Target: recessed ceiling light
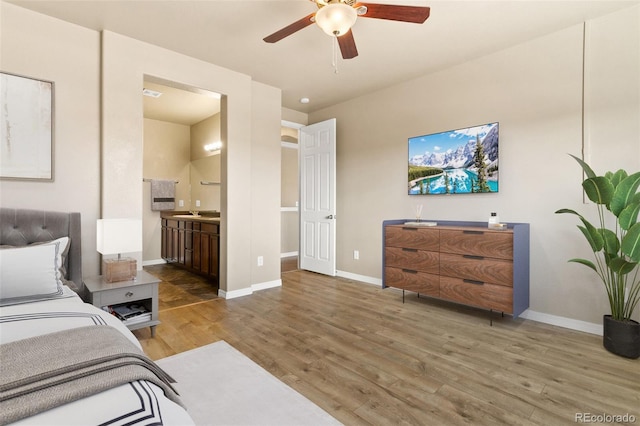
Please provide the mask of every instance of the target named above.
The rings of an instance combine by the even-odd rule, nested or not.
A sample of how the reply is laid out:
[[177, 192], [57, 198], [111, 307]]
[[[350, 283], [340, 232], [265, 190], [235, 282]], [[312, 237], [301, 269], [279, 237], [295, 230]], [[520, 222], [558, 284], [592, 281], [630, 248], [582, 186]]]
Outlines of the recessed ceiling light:
[[299, 102], [303, 104], [306, 104], [310, 102], [310, 99], [306, 97], [304, 97], [300, 99]]
[[160, 97], [162, 94], [163, 93], [149, 89], [143, 88], [143, 95], [151, 97], [156, 98]]

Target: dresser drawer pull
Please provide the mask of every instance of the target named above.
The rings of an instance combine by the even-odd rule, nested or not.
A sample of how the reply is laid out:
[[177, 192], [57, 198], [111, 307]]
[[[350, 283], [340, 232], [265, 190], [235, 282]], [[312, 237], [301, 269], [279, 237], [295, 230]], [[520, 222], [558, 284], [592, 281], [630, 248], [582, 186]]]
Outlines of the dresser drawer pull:
[[419, 273], [418, 272], [418, 271], [408, 269], [404, 269], [403, 267], [402, 271], [406, 273], [415, 274]]
[[470, 230], [463, 230], [464, 235], [465, 234], [469, 234], [482, 235], [484, 234], [484, 231]]
[[402, 248], [402, 251], [407, 252], [417, 252], [418, 250], [419, 249], [409, 248]]
[[484, 282], [480, 281], [467, 279], [463, 279], [463, 282], [475, 285], [484, 285]]
[[483, 260], [484, 258], [483, 256], [473, 255], [464, 255], [462, 256], [463, 258], [479, 260]]
[[130, 292], [128, 292], [124, 295], [127, 297], [131, 297], [135, 294], [134, 293], [129, 291]]
[[416, 231], [419, 229], [416, 227], [402, 227], [403, 230]]

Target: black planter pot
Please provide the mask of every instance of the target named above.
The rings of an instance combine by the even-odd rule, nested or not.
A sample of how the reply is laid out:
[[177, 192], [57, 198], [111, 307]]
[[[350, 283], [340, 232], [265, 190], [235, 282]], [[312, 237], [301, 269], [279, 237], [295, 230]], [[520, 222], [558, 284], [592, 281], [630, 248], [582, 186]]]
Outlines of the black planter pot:
[[633, 320], [625, 321], [614, 320], [610, 315], [604, 315], [603, 322], [604, 329], [603, 336], [603, 346], [610, 352], [627, 358], [636, 359], [640, 357], [640, 323]]

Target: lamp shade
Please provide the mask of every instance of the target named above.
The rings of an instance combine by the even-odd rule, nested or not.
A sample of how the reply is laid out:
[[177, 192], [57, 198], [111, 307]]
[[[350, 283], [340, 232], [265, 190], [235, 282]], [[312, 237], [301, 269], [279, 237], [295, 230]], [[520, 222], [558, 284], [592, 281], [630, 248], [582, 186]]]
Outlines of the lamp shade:
[[325, 33], [329, 35], [337, 37], [346, 34], [354, 24], [357, 18], [357, 12], [353, 7], [343, 3], [331, 3], [323, 7], [316, 12], [315, 17], [316, 22]]
[[125, 253], [138, 252], [142, 251], [142, 220], [138, 219], [97, 219], [97, 251], [104, 255]]

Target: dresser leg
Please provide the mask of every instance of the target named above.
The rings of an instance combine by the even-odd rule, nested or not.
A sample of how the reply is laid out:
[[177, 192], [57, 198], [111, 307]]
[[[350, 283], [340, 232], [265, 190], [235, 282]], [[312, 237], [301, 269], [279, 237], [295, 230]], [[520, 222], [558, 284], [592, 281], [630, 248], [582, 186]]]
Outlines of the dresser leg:
[[155, 336], [156, 326], [154, 325], [155, 326], [150, 326], [151, 333], [151, 337], [154, 338]]
[[404, 305], [405, 301], [405, 291], [403, 288], [402, 293], [402, 302]]

